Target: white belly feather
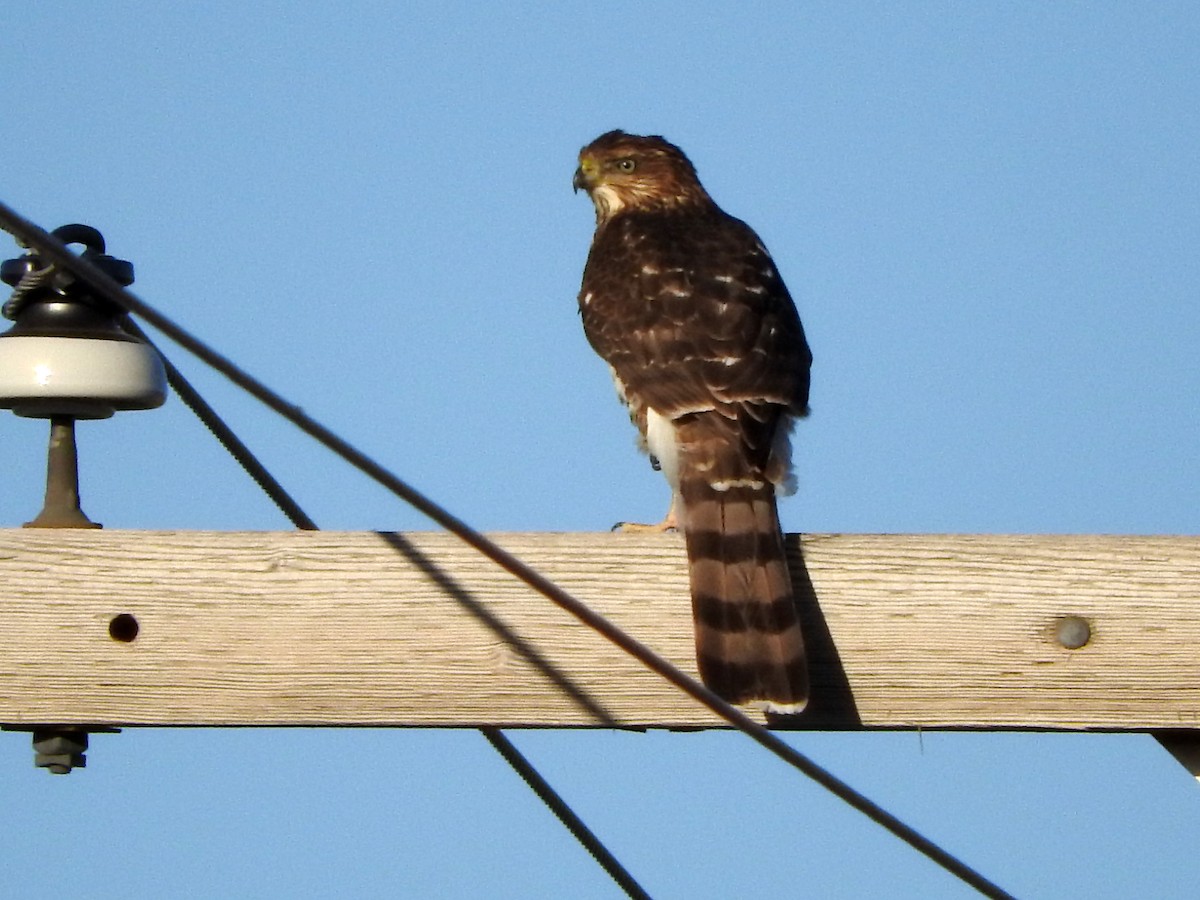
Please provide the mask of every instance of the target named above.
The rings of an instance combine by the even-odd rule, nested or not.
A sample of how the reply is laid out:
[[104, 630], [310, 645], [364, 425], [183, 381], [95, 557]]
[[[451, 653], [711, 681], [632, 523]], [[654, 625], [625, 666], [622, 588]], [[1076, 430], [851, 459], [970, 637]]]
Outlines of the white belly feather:
[[646, 409], [646, 440], [649, 451], [658, 461], [662, 472], [673, 490], [677, 493], [679, 486], [679, 457], [675, 426], [672, 420], [661, 415], [651, 408]]

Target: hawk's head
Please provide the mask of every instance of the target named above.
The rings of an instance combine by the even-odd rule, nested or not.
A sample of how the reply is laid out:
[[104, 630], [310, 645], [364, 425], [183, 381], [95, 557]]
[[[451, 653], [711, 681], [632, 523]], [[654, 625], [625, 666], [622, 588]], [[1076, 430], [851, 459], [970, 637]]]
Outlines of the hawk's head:
[[644, 211], [711, 202], [697, 177], [695, 169], [681, 149], [659, 136], [639, 136], [615, 130], [602, 135], [581, 150], [573, 182], [574, 190], [585, 189], [595, 205], [598, 222], [603, 223], [625, 210]]

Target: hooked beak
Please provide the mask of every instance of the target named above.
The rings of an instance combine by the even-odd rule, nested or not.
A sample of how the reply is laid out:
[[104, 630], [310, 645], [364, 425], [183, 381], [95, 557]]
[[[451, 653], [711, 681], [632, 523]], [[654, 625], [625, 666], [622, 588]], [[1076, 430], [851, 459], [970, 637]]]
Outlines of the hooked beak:
[[581, 155], [579, 165], [574, 174], [572, 185], [576, 193], [582, 189], [590, 194], [593, 185], [600, 181], [600, 168], [594, 157], [586, 153]]

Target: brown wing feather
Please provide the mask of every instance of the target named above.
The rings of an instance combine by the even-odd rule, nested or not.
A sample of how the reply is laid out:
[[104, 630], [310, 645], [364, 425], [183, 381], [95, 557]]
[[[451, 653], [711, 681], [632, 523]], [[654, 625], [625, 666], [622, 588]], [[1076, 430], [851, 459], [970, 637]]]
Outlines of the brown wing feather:
[[715, 208], [702, 214], [626, 214], [596, 232], [579, 297], [585, 333], [596, 352], [611, 365], [630, 397], [671, 418], [689, 412], [715, 408], [732, 415], [739, 404], [766, 404], [799, 417], [807, 413], [811, 356], [795, 306], [767, 252], [749, 227]]

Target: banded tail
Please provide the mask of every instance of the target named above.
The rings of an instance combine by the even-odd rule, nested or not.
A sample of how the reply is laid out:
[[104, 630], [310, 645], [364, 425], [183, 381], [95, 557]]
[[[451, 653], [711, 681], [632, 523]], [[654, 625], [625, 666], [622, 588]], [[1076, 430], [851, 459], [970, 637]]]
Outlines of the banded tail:
[[766, 702], [768, 710], [783, 713], [800, 712], [808, 699], [808, 674], [804, 647], [775, 500], [774, 486], [763, 478], [711, 483], [694, 475], [680, 479], [679, 494], [689, 567], [698, 667], [704, 684], [730, 703]]

